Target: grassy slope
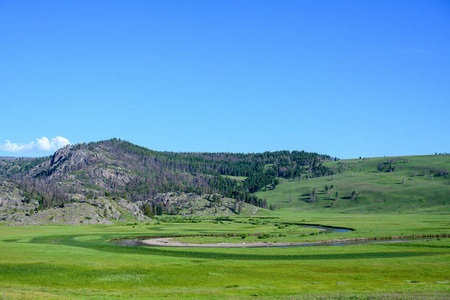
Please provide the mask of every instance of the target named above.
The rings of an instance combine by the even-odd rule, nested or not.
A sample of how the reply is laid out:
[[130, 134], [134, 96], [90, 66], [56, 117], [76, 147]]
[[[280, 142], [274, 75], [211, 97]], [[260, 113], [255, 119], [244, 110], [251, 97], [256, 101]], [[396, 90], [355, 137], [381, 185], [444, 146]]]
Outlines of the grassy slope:
[[[168, 296], [182, 298], [226, 298], [275, 297], [298, 298], [317, 296], [334, 297], [340, 299], [370, 296], [374, 298], [444, 299], [450, 296], [450, 238], [397, 244], [378, 244], [337, 247], [271, 248], [237, 249], [190, 248], [169, 249], [118, 246], [106, 242], [110, 237], [175, 234], [281, 232], [275, 223], [293, 221], [356, 228], [355, 232], [299, 237], [303, 242], [334, 238], [449, 233], [450, 225], [447, 205], [450, 193], [447, 177], [430, 180], [429, 176], [412, 177], [415, 169], [422, 176], [423, 169], [450, 169], [448, 156], [409, 157], [409, 163], [399, 163], [394, 173], [372, 173], [378, 163], [388, 160], [384, 158], [343, 162], [359, 164], [331, 181], [332, 177], [313, 179], [299, 182], [292, 181], [281, 184], [273, 191], [263, 192], [258, 195], [281, 207], [276, 212], [264, 211], [266, 215], [276, 219], [265, 219], [257, 225], [246, 223], [166, 223], [136, 226], [68, 226], [0, 227], [0, 298], [91, 298], [163, 298]], [[306, 195], [316, 186], [321, 193], [324, 186], [333, 184], [341, 197], [348, 197], [354, 189], [361, 194], [355, 200], [339, 199], [334, 208], [327, 208], [330, 202], [322, 193], [316, 203], [307, 203]], [[294, 200], [289, 204], [289, 194]]]
[[[343, 163], [349, 168], [341, 174], [330, 176], [300, 181], [288, 181], [280, 185], [274, 191], [267, 191], [256, 193], [259, 197], [267, 199], [269, 203], [275, 204], [280, 208], [287, 208], [301, 212], [306, 211], [352, 213], [392, 213], [413, 211], [418, 212], [449, 212], [450, 196], [450, 175], [440, 177], [429, 171], [434, 170], [450, 169], [450, 156], [418, 156], [404, 157], [409, 161], [405, 163], [403, 158], [399, 159], [394, 172], [377, 172], [377, 165], [386, 162], [391, 158], [373, 158], [367, 161], [357, 159], [328, 163], [333, 168]], [[318, 188], [318, 199], [313, 203], [309, 203], [309, 195], [313, 188]], [[325, 185], [334, 187], [329, 198], [326, 194]], [[353, 190], [358, 194], [355, 200], [350, 199]], [[338, 192], [338, 200], [334, 201], [336, 192]], [[293, 202], [288, 202], [291, 194]], [[424, 170], [428, 171], [427, 175], [423, 175]], [[434, 174], [433, 179], [429, 175]], [[414, 177], [414, 172], [418, 173]]]

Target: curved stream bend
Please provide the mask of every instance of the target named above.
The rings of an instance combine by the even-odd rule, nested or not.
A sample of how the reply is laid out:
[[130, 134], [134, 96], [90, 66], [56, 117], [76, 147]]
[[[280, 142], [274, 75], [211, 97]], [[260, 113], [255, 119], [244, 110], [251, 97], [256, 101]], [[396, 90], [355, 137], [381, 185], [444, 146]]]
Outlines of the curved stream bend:
[[[270, 247], [295, 247], [318, 246], [342, 246], [363, 244], [376, 243], [390, 243], [427, 240], [439, 237], [449, 237], [448, 233], [438, 235], [404, 236], [394, 237], [341, 239], [312, 242], [274, 242], [232, 243], [199, 244], [173, 241], [173, 238], [179, 237], [181, 236], [165, 237], [162, 236], [158, 237], [142, 237], [118, 239], [111, 240], [112, 243], [125, 246], [139, 246], [162, 247], [187, 247], [220, 248], [247, 248]], [[342, 233], [350, 231], [354, 231], [354, 229], [338, 227], [326, 226], [310, 224], [294, 224], [304, 227], [311, 227], [316, 228], [326, 233]]]
[[[180, 236], [165, 237], [161, 236], [157, 237], [152, 237], [147, 237], [128, 238], [120, 239], [115, 239], [111, 240], [112, 243], [125, 246], [146, 246], [169, 247], [205, 247], [228, 248], [234, 248], [279, 247], [290, 247], [313, 246], [325, 246], [350, 244], [350, 242], [336, 242], [332, 243], [316, 242], [283, 242], [275, 243], [271, 242], [233, 243], [199, 244], [173, 241], [172, 239]], [[342, 233], [350, 231], [354, 231], [354, 229], [341, 227], [325, 226], [313, 224], [305, 224], [291, 223], [291, 225], [297, 225], [303, 227], [315, 228], [325, 233]]]

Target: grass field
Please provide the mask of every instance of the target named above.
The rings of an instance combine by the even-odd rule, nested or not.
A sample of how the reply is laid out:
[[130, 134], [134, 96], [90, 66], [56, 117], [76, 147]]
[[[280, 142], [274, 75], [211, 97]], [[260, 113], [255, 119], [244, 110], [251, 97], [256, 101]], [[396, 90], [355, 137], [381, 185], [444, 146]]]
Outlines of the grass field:
[[[450, 234], [448, 175], [429, 177], [440, 169], [449, 169], [448, 156], [399, 158], [394, 172], [376, 172], [377, 167], [389, 159], [351, 160], [329, 163], [346, 169], [340, 174], [322, 178], [284, 182], [272, 191], [259, 192], [259, 196], [278, 206], [277, 211], [265, 211], [258, 216], [235, 216], [232, 221], [217, 221], [205, 218], [197, 223], [175, 223], [168, 218], [137, 225], [42, 226], [0, 227], [0, 299], [58, 299], [77, 298], [98, 299], [141, 298], [184, 298], [207, 299], [228, 298], [305, 299], [450, 299], [450, 238], [445, 238], [397, 243], [317, 247], [260, 248], [176, 248], [121, 246], [108, 242], [112, 238], [155, 235], [240, 234], [267, 233], [266, 241], [315, 241], [345, 238], [384, 237], [402, 235]], [[356, 230], [344, 233], [317, 234], [317, 230], [284, 224], [290, 222], [299, 222], [352, 228]], [[193, 237], [184, 240], [206, 242], [239, 241], [240, 237], [201, 238]], [[328, 199], [323, 186], [332, 184], [339, 195], [338, 201]], [[314, 187], [318, 188], [319, 196], [315, 202], [309, 202], [309, 193]], [[358, 194], [355, 199], [348, 198], [354, 189]], [[257, 237], [245, 236], [245, 241], [254, 241]]]
[[[433, 211], [440, 212], [445, 211], [450, 212], [450, 178], [448, 174], [441, 177], [440, 171], [450, 170], [450, 155], [441, 156], [417, 156], [390, 158], [353, 159], [327, 163], [328, 167], [341, 168], [342, 173], [330, 176], [300, 181], [296, 180], [286, 181], [273, 190], [258, 192], [257, 196], [267, 200], [271, 204], [275, 204], [279, 208], [287, 208], [298, 212], [311, 211], [324, 212], [333, 210], [342, 213], [386, 213], [416, 211], [428, 212]], [[311, 202], [310, 195], [315, 187], [317, 191], [316, 201]], [[379, 165], [383, 166], [385, 171], [381, 172], [376, 171]], [[325, 190], [326, 186], [333, 186], [328, 195]], [[389, 167], [395, 168], [393, 172], [388, 172]], [[353, 190], [356, 198], [351, 199]]]
[[[169, 248], [131, 247], [114, 245], [106, 241], [115, 237], [147, 235], [164, 235], [198, 233], [216, 233], [274, 231], [272, 222], [280, 223], [280, 219], [273, 219], [265, 225], [244, 223], [215, 224], [207, 221], [199, 223], [166, 223], [136, 226], [62, 226], [2, 227], [0, 238], [1, 255], [0, 262], [0, 296], [6, 299], [65, 298], [158, 298], [171, 297], [188, 298], [273, 297], [304, 298], [320, 296], [343, 298], [354, 296], [419, 297], [444, 298], [450, 294], [450, 239], [445, 238], [396, 244], [380, 244], [330, 247], [223, 249], [207, 248]], [[448, 232], [448, 218], [439, 215], [423, 217], [416, 215], [396, 217], [387, 215], [376, 218], [367, 218], [363, 215], [326, 217], [313, 214], [305, 216], [306, 220], [318, 223], [347, 224], [350, 219], [357, 231], [343, 234], [347, 236], [383, 235], [400, 232], [433, 233]], [[338, 238], [343, 236], [337, 233], [308, 236], [304, 240]]]

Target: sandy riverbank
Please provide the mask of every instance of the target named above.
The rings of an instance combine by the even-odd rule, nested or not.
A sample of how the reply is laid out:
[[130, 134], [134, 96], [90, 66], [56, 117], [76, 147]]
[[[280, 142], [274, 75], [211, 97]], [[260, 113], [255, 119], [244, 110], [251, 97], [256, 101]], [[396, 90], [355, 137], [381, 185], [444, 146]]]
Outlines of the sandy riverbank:
[[173, 240], [173, 238], [158, 238], [154, 239], [141, 240], [141, 243], [147, 246], [152, 246], [175, 247], [203, 247], [226, 248], [241, 248], [264, 247], [273, 247], [288, 246], [305, 244], [307, 243], [293, 242], [281, 242], [277, 243], [269, 242], [237, 243], [219, 243], [205, 244], [193, 243], [181, 242]]
[[387, 238], [367, 238], [345, 239], [330, 240], [326, 241], [306, 242], [273, 242], [231, 243], [215, 243], [205, 244], [181, 242], [177, 241], [172, 238], [158, 238], [142, 240], [139, 241], [140, 244], [146, 246], [171, 247], [194, 247], [217, 248], [250, 248], [273, 247], [305, 246], [334, 245], [351, 245], [371, 243], [393, 243], [417, 241], [429, 240], [429, 238], [440, 237], [448, 237], [447, 233], [440, 235], [423, 235], [420, 239], [418, 235], [415, 240], [410, 237], [394, 237], [397, 239]]

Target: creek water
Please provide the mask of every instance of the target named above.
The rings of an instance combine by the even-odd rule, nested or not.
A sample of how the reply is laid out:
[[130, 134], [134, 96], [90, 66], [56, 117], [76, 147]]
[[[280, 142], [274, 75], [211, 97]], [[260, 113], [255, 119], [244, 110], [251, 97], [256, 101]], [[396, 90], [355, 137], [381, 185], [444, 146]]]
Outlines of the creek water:
[[326, 226], [310, 224], [297, 224], [298, 226], [305, 227], [309, 227], [318, 229], [326, 233], [343, 233], [351, 231], [355, 231], [353, 229], [337, 227]]
[[[407, 242], [428, 240], [430, 239], [425, 239], [398, 239], [380, 240], [346, 241], [328, 241], [306, 242], [302, 242], [298, 244], [286, 245], [278, 245], [275, 243], [268, 244], [263, 246], [260, 245], [256, 246], [252, 246], [251, 244], [247, 244], [242, 247], [274, 247], [278, 248], [299, 247], [308, 247], [315, 246], [313, 247], [324, 246], [340, 246], [359, 245], [363, 244], [386, 243]], [[303, 227], [307, 227], [314, 228], [318, 229], [324, 233], [343, 233], [351, 231], [355, 231], [353, 229], [309, 224], [294, 224]], [[146, 239], [150, 239], [150, 237], [146, 238], [138, 239], [129, 239], [113, 240], [109, 242], [117, 245], [126, 246], [139, 246], [154, 247], [143, 243], [142, 240]], [[158, 247], [165, 247], [162, 245]], [[190, 247], [187, 244], [186, 247]]]
[[[281, 248], [290, 247], [299, 247], [322, 246], [342, 246], [364, 244], [372, 243], [389, 242], [398, 242], [409, 241], [407, 240], [388, 240], [384, 241], [376, 240], [374, 241], [343, 241], [321, 242], [307, 242], [299, 244], [289, 245], [282, 245], [278, 246], [275, 244], [270, 245], [270, 247], [277, 247]], [[353, 231], [353, 229], [336, 227], [324, 226], [320, 225], [308, 224], [295, 224], [302, 227], [306, 227], [318, 229], [325, 233], [343, 233]], [[110, 242], [117, 245], [126, 246], [149, 246], [142, 243], [142, 239], [128, 239], [114, 240]], [[247, 246], [251, 247], [248, 243]]]

